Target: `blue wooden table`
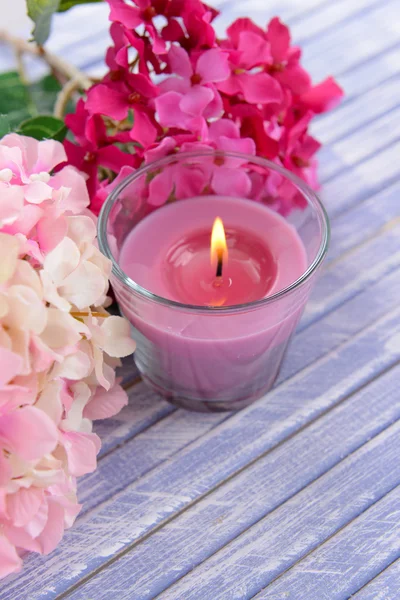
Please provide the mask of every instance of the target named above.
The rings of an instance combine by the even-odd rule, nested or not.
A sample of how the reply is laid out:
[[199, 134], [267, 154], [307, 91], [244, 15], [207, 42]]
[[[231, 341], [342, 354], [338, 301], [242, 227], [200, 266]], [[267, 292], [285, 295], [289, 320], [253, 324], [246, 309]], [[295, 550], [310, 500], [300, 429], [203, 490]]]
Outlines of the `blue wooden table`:
[[[320, 154], [323, 198], [332, 221], [332, 242], [329, 257], [289, 352], [275, 389], [255, 404], [236, 414], [192, 414], [170, 406], [138, 381], [129, 388], [130, 404], [115, 418], [96, 426], [103, 442], [97, 472], [80, 480], [79, 495], [84, 511], [55, 552], [46, 557], [28, 556], [23, 572], [0, 584], [0, 600], [68, 599], [73, 600], [142, 600], [156, 597], [165, 600], [345, 600], [398, 600], [400, 596], [400, 48], [400, 0], [239, 0], [218, 3], [224, 11], [220, 29], [237, 16], [250, 15], [260, 24], [277, 13], [291, 25], [294, 37], [304, 48], [304, 63], [316, 81], [333, 72], [347, 93], [341, 107], [317, 120], [313, 131], [325, 145]], [[81, 67], [97, 70], [107, 39], [106, 7], [97, 5], [60, 16], [51, 46]]]

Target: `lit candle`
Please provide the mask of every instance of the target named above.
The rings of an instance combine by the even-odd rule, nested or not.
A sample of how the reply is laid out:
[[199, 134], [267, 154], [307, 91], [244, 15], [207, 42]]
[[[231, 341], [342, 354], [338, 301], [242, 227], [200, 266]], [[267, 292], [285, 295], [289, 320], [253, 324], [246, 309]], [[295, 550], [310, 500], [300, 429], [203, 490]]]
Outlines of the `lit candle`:
[[[99, 237], [101, 247], [114, 262], [112, 281], [122, 311], [132, 324], [137, 346], [135, 361], [144, 379], [174, 404], [197, 410], [235, 410], [245, 406], [268, 390], [275, 380], [290, 338], [302, 313], [310, 292], [314, 274], [325, 253], [327, 242], [327, 225], [323, 209], [311, 191], [307, 209], [298, 214], [295, 225], [262, 203], [228, 196], [206, 195], [171, 202], [149, 213], [146, 206], [153, 171], [149, 165], [138, 176], [140, 185], [130, 187], [134, 176], [112, 195], [100, 218]], [[163, 160], [168, 164], [180, 158], [173, 157]], [[153, 169], [161, 173], [162, 160]], [[276, 167], [267, 162], [268, 170]]]

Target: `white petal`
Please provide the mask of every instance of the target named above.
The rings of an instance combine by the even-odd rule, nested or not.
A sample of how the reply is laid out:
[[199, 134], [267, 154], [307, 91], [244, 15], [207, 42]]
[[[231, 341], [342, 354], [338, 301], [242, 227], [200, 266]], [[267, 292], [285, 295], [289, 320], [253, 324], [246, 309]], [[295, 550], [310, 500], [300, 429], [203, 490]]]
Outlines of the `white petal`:
[[0, 233], [0, 255], [1, 259], [0, 264], [0, 284], [5, 283], [13, 274], [17, 264], [18, 253], [20, 248], [20, 244], [17, 238], [7, 234]]
[[44, 269], [51, 277], [54, 282], [58, 285], [76, 269], [79, 264], [80, 258], [80, 253], [76, 244], [70, 238], [66, 237], [52, 250], [48, 253], [44, 261]]
[[108, 280], [106, 275], [95, 265], [90, 262], [86, 261], [77, 268], [64, 280], [63, 284], [59, 289], [59, 294], [80, 309], [93, 305], [98, 305], [98, 301], [105, 292], [108, 286]]
[[124, 318], [116, 316], [110, 316], [105, 318], [101, 328], [105, 335], [103, 350], [111, 356], [118, 357], [126, 356], [132, 353], [135, 349], [135, 343], [131, 336], [131, 331], [129, 322]]

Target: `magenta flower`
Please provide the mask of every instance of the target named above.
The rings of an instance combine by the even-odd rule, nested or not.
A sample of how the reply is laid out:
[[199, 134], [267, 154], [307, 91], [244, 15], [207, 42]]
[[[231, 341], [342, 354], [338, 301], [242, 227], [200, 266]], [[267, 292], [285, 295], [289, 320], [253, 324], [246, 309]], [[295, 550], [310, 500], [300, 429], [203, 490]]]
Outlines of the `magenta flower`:
[[187, 51], [177, 46], [172, 46], [168, 54], [168, 62], [171, 72], [175, 73], [178, 77], [170, 77], [162, 82], [159, 87], [163, 93], [154, 101], [160, 122], [165, 127], [176, 127], [182, 129], [190, 129], [190, 125], [200, 124], [201, 129], [201, 121], [193, 121], [197, 118], [214, 118], [220, 116], [222, 112], [222, 102], [214, 84], [225, 80], [230, 74], [227, 54], [216, 48], [208, 50], [201, 54], [193, 66]]
[[[153, 49], [156, 54], [164, 53], [166, 49], [165, 43], [159, 34], [153, 23], [153, 19], [157, 14], [162, 14], [163, 10], [169, 4], [160, 2], [156, 3], [149, 0], [136, 0], [137, 6], [129, 5], [122, 0], [107, 0], [110, 6], [110, 20], [116, 22], [122, 23], [126, 28], [133, 29], [143, 24], [145, 29], [153, 40]], [[157, 8], [161, 12], [158, 13]]]
[[300, 64], [301, 53], [301, 49], [297, 47], [290, 47], [290, 32], [287, 26], [276, 17], [269, 22], [266, 37], [270, 45], [271, 53], [273, 61], [269, 71], [283, 86], [285, 86], [295, 94], [299, 95], [306, 91], [311, 85], [311, 79], [309, 75]]
[[[108, 0], [111, 8], [111, 34], [114, 44], [107, 54], [107, 63], [110, 69], [101, 82], [90, 89], [85, 104], [86, 115], [79, 109], [83, 123], [76, 134], [80, 148], [76, 151], [71, 143], [65, 143], [69, 158], [90, 176], [88, 181], [93, 209], [98, 212], [111, 183], [122, 169], [131, 169], [160, 156], [187, 148], [211, 148], [254, 152], [287, 167], [312, 185], [317, 187], [315, 154], [320, 144], [307, 133], [310, 118], [335, 106], [343, 92], [331, 77], [315, 87], [300, 62], [301, 49], [292, 45], [289, 28], [276, 17], [263, 29], [247, 18], [237, 19], [227, 30], [227, 39], [217, 39], [212, 22], [218, 12], [197, 0]], [[181, 197], [205, 192], [211, 184], [220, 190], [230, 182], [235, 194], [247, 194], [251, 183], [251, 196], [264, 201], [285, 214], [299, 201], [278, 182], [262, 182], [232, 173], [228, 163], [211, 165], [207, 172], [179, 173], [172, 167], [152, 180], [151, 185], [138, 190], [151, 211], [171, 196], [171, 181], [180, 179], [178, 184]], [[219, 119], [225, 133], [217, 134]], [[133, 49], [137, 57], [130, 58]], [[5, 219], [14, 217], [4, 214]]]
[[131, 74], [127, 73], [124, 81], [115, 82], [113, 86], [107, 83], [95, 85], [89, 91], [85, 107], [90, 115], [101, 114], [118, 121], [126, 119], [131, 109], [133, 110], [134, 119], [130, 134], [131, 139], [146, 147], [156, 139], [157, 133], [157, 125], [154, 119], [153, 112], [149, 105], [149, 101], [155, 98], [159, 92], [158, 88], [147, 78], [141, 74]]
[[[272, 58], [269, 44], [259, 32], [258, 28], [249, 30], [246, 20], [241, 20], [228, 29], [231, 48], [230, 59], [231, 73], [228, 79], [218, 84], [219, 90], [230, 96], [240, 95], [247, 103], [254, 104], [279, 103], [282, 99], [282, 88], [275, 79], [265, 72], [264, 66], [272, 64]], [[228, 48], [228, 43], [223, 46]]]

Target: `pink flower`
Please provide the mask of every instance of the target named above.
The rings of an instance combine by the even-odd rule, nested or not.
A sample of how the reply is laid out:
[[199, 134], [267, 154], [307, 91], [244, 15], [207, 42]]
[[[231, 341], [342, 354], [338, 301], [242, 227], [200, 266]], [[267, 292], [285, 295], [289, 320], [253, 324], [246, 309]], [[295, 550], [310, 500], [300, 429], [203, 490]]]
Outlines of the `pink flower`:
[[281, 22], [276, 16], [269, 23], [266, 37], [270, 44], [273, 61], [269, 72], [283, 85], [288, 87], [294, 94], [300, 94], [306, 91], [311, 85], [311, 79], [309, 75], [300, 64], [301, 52], [300, 48], [294, 47], [290, 47], [290, 33], [288, 27]]
[[332, 77], [329, 77], [319, 84], [311, 87], [300, 96], [300, 103], [313, 112], [318, 114], [334, 108], [340, 101], [344, 94], [342, 90]]
[[134, 119], [133, 125], [130, 131], [130, 137], [145, 147], [149, 145], [155, 140], [157, 133], [157, 126], [154, 120], [153, 112], [148, 105], [149, 100], [155, 98], [158, 93], [157, 87], [152, 84], [148, 78], [141, 74], [127, 74], [123, 82], [116, 82], [112, 87], [108, 84], [99, 84], [93, 87], [89, 90], [88, 97], [86, 104], [86, 109], [91, 115], [100, 114], [108, 116], [116, 120], [123, 120], [127, 118], [130, 110], [133, 109]]
[[254, 104], [279, 103], [282, 99], [282, 90], [278, 82], [264, 71], [261, 67], [272, 63], [272, 59], [269, 45], [257, 28], [250, 29], [246, 20], [238, 20], [228, 31], [233, 48], [230, 52], [231, 75], [228, 79], [218, 84], [219, 90], [230, 96], [241, 95], [247, 103]]
[[213, 118], [222, 114], [222, 100], [213, 84], [226, 80], [230, 73], [227, 60], [227, 55], [216, 48], [208, 50], [201, 54], [193, 67], [188, 52], [177, 46], [172, 46], [168, 54], [169, 69], [179, 77], [171, 77], [162, 82], [159, 87], [164, 92], [155, 100], [155, 104], [161, 125], [168, 127], [189, 128], [196, 117]]
[[[92, 433], [92, 422], [83, 412], [90, 403], [89, 414], [105, 415], [114, 414], [127, 402], [126, 394], [115, 382], [115, 367], [120, 357], [134, 351], [129, 324], [120, 317], [110, 317], [102, 306], [106, 301], [110, 263], [97, 249], [95, 218], [85, 212], [89, 200], [83, 175], [68, 164], [53, 174], [53, 168], [66, 159], [62, 144], [52, 141], [42, 142], [11, 134], [0, 141], [0, 186], [3, 195], [0, 204], [0, 336], [0, 540], [0, 578], [21, 568], [20, 551], [51, 552], [61, 539], [65, 528], [71, 526], [80, 509], [76, 499], [76, 477], [93, 470], [100, 445], [98, 437]], [[102, 315], [99, 321], [91, 315], [94, 308]], [[97, 394], [99, 384], [110, 391]]]
[[[160, 11], [159, 15], [163, 13], [163, 3], [155, 3], [148, 0], [139, 0], [135, 3], [139, 6], [128, 5], [122, 0], [108, 0], [111, 9], [110, 14], [110, 20], [124, 24], [124, 26], [130, 29], [134, 29], [143, 24], [153, 41], [154, 53], [159, 54], [165, 52], [165, 42], [158, 33], [154, 25], [152, 19], [158, 14], [157, 7]], [[164, 3], [164, 6], [167, 7], [168, 3]]]

